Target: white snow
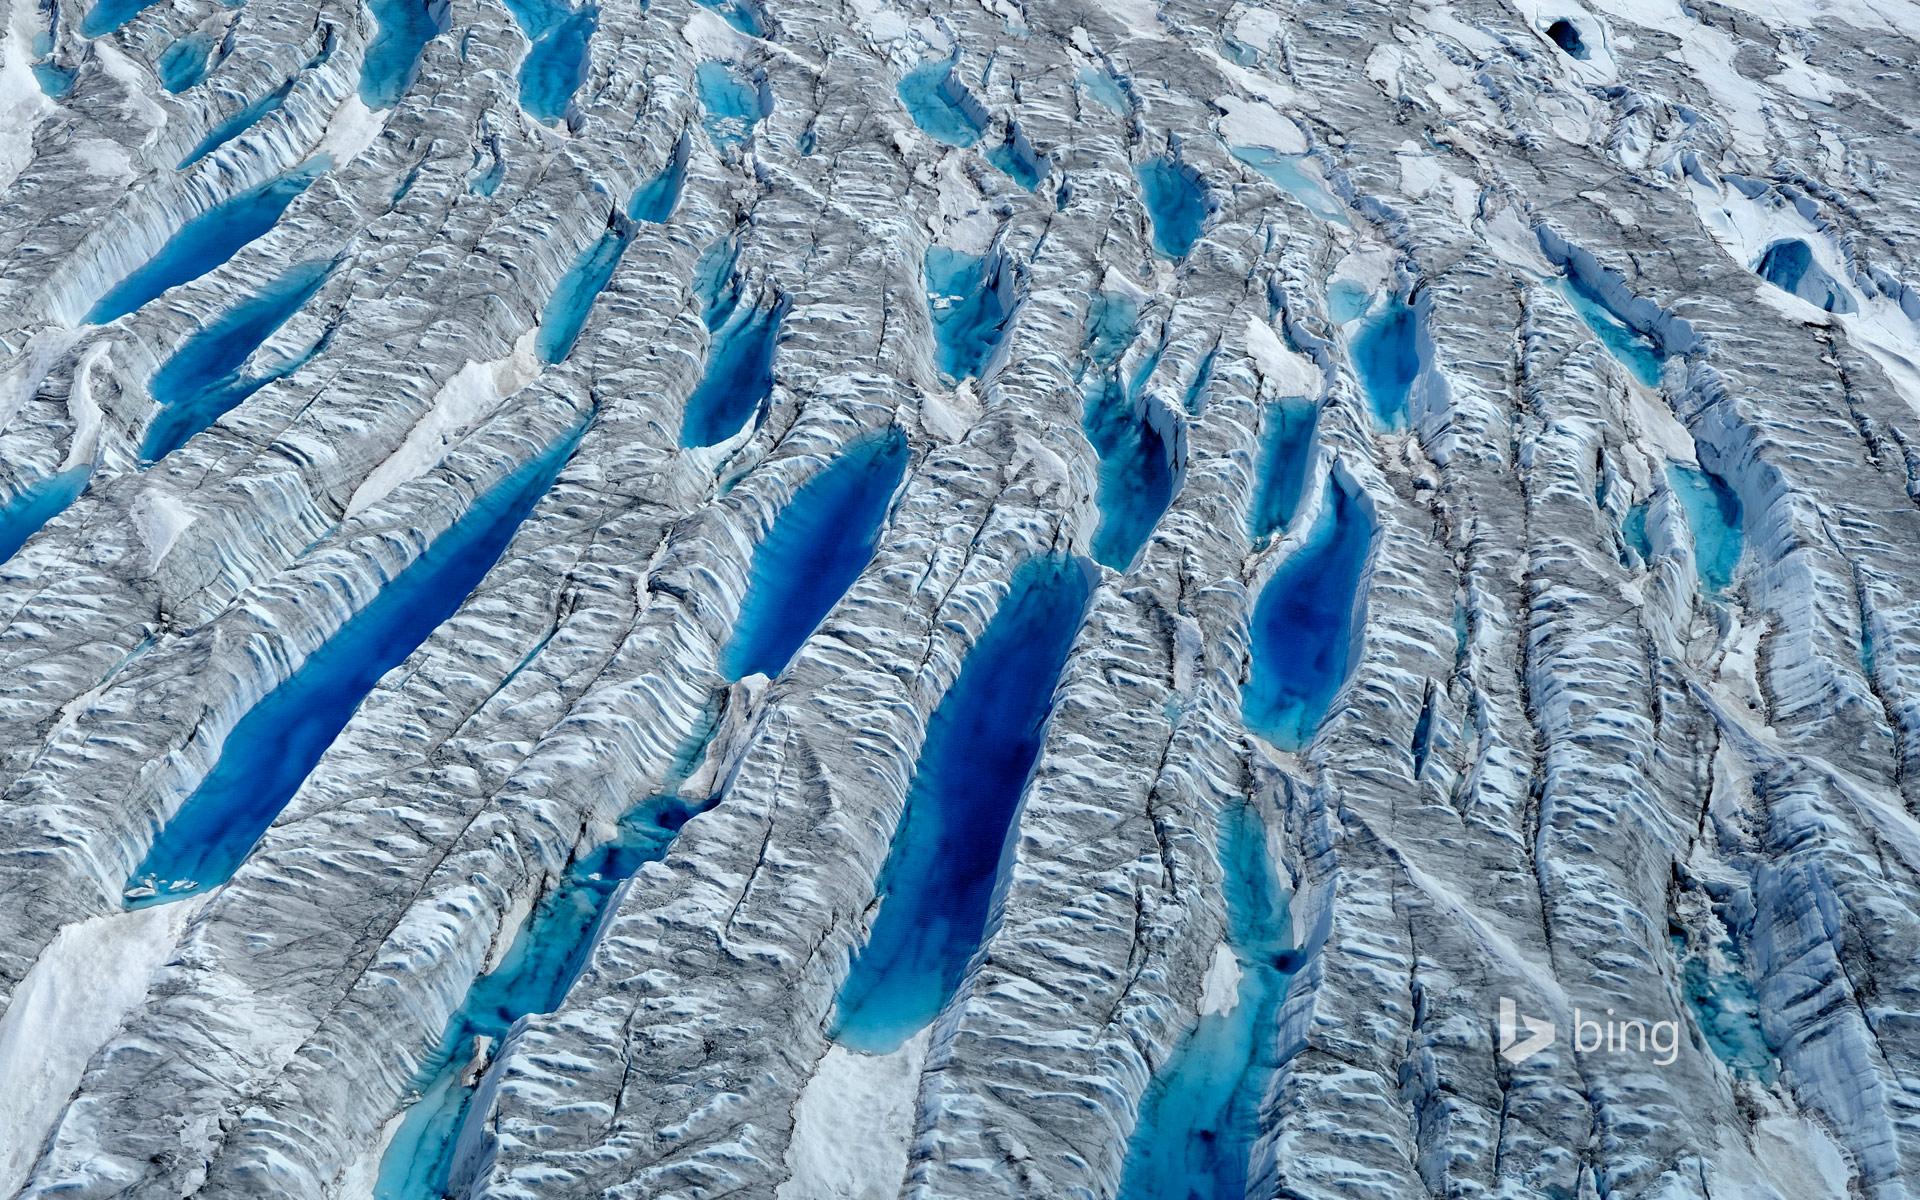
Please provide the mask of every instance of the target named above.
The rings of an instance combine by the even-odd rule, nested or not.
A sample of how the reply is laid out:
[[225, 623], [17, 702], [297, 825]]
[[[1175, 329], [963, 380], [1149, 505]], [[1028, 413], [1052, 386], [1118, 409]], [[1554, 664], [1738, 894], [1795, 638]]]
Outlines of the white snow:
[[402, 445], [368, 476], [351, 498], [345, 514], [351, 517], [381, 500], [402, 484], [429, 472], [443, 460], [450, 446], [505, 399], [522, 389], [539, 374], [540, 364], [533, 350], [535, 331], [529, 331], [516, 344], [512, 355], [501, 359], [468, 363], [441, 388], [427, 412], [411, 430]]
[[1225, 114], [1219, 121], [1218, 130], [1222, 139], [1232, 146], [1266, 149], [1282, 154], [1297, 155], [1308, 153], [1309, 147], [1305, 136], [1297, 125], [1268, 104], [1227, 95], [1216, 98], [1214, 103]]
[[144, 491], [134, 504], [132, 513], [136, 528], [147, 547], [147, 570], [151, 572], [157, 569], [183, 532], [197, 519], [197, 513], [178, 497], [156, 486]]
[[112, 342], [100, 341], [88, 348], [78, 365], [68, 400], [69, 415], [74, 427], [70, 449], [60, 470], [65, 471], [93, 464], [97, 452], [102, 421], [102, 410], [93, 397], [92, 371], [109, 355]]
[[92, 918], [64, 926], [21, 982], [0, 1022], [0, 1111], [0, 1195], [10, 1195], [21, 1186], [92, 1057], [146, 995], [155, 971], [170, 959], [183, 929], [205, 899], [198, 899]]
[[1229, 1013], [1238, 1005], [1238, 987], [1243, 975], [1240, 964], [1226, 943], [1222, 941], [1216, 945], [1210, 966], [1203, 980], [1199, 1016], [1224, 1015]]
[[31, 69], [31, 49], [39, 6], [15, 3], [10, 9], [10, 17], [0, 49], [0, 191], [9, 188], [31, 158], [33, 134], [37, 124], [56, 107], [43, 93]]
[[1320, 394], [1323, 380], [1321, 373], [1306, 357], [1286, 347], [1270, 326], [1252, 315], [1246, 321], [1245, 337], [1247, 350], [1261, 376], [1272, 386], [1278, 395], [1314, 398]]
[[356, 94], [348, 97], [335, 112], [315, 153], [327, 155], [336, 167], [346, 164], [364, 152], [380, 134], [393, 110], [372, 111]]
[[929, 1026], [889, 1055], [868, 1055], [832, 1045], [803, 1090], [794, 1110], [795, 1125], [786, 1158], [789, 1177], [777, 1190], [775, 1200], [890, 1200], [899, 1193], [906, 1171], [921, 1072], [932, 1034]]

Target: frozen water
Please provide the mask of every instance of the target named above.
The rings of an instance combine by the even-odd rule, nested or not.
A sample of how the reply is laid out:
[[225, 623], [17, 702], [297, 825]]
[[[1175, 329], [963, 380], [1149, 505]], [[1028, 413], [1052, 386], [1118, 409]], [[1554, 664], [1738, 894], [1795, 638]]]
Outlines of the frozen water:
[[1284, 154], [1268, 148], [1229, 146], [1233, 156], [1296, 198], [1314, 215], [1328, 221], [1343, 225], [1349, 224], [1347, 217], [1339, 204], [1314, 176], [1302, 169], [1309, 156], [1304, 154]]
[[725, 63], [707, 61], [698, 67], [695, 74], [697, 92], [705, 113], [703, 124], [716, 146], [723, 150], [744, 144], [751, 138], [753, 128], [762, 114], [759, 92], [752, 84], [739, 78], [734, 69]]

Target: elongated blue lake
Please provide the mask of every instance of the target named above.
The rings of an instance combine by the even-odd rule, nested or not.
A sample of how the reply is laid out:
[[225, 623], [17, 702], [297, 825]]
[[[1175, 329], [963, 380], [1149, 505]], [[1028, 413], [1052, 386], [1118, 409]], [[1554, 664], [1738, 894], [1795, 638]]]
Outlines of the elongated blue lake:
[[1563, 281], [1559, 290], [1588, 328], [1616, 360], [1623, 364], [1640, 383], [1648, 387], [1659, 387], [1664, 355], [1655, 343], [1626, 324], [1589, 287], [1570, 278]]
[[956, 78], [953, 62], [941, 61], [919, 67], [904, 77], [898, 86], [898, 93], [910, 116], [918, 127], [936, 140], [955, 147], [968, 147], [978, 141], [986, 126], [986, 115], [982, 107]]
[[856, 955], [839, 997], [834, 1038], [852, 1050], [888, 1054], [933, 1020], [954, 994], [985, 935], [995, 895], [1016, 834], [1019, 805], [1042, 744], [1057, 682], [1092, 593], [1090, 570], [1075, 558], [1055, 557], [1029, 561], [1014, 573], [1009, 592], [931, 719], [911, 791], [879, 882], [880, 907], [870, 937]]
[[1077, 76], [1077, 82], [1097, 103], [1118, 115], [1126, 115], [1130, 110], [1125, 93], [1116, 79], [1105, 69], [1089, 66], [1081, 69]]
[[302, 307], [324, 283], [332, 264], [324, 259], [296, 265], [257, 293], [228, 310], [204, 329], [186, 340], [152, 377], [148, 388], [159, 409], [142, 442], [141, 457], [151, 463], [176, 449], [256, 391], [293, 369], [297, 362], [282, 363], [249, 378], [239, 371], [249, 356]]
[[0, 507], [0, 563], [10, 560], [31, 536], [70, 505], [84, 491], [91, 473], [90, 465], [81, 465], [55, 474], [25, 487]]
[[410, 1107], [382, 1159], [374, 1188], [375, 1200], [440, 1200], [448, 1194], [453, 1158], [477, 1082], [465, 1081], [476, 1039], [487, 1039], [490, 1054], [496, 1052], [513, 1024], [525, 1015], [555, 1011], [584, 968], [614, 893], [643, 863], [660, 860], [693, 812], [677, 799], [657, 798], [637, 807], [620, 822], [616, 837], [575, 862], [556, 889], [541, 901], [495, 970], [477, 980], [415, 1079], [421, 1098]]
[[[569, 355], [598, 298], [611, 279], [633, 236], [632, 225], [615, 222], [594, 244], [584, 251], [557, 285], [545, 308], [536, 338], [536, 351], [546, 363], [558, 363]], [[635, 191], [626, 209], [630, 221], [665, 223], [677, 205], [684, 182], [688, 148], [684, 140], [663, 172]]]
[[1304, 165], [1308, 155], [1286, 155], [1261, 147], [1230, 147], [1229, 151], [1236, 158], [1295, 198], [1314, 215], [1330, 222], [1345, 225], [1350, 224], [1341, 206], [1325, 189], [1316, 177], [1308, 172]]
[[975, 256], [936, 245], [928, 248], [925, 260], [926, 285], [936, 344], [936, 366], [951, 379], [978, 378], [1002, 340], [1013, 308], [1012, 283], [1005, 278], [998, 256]]
[[798, 490], [774, 522], [752, 559], [748, 588], [734, 632], [721, 654], [721, 670], [730, 681], [758, 672], [777, 678], [794, 654], [871, 561], [892, 496], [901, 481], [908, 459], [908, 442], [897, 429], [848, 448]]
[[1083, 428], [1099, 459], [1096, 501], [1101, 517], [1091, 548], [1096, 561], [1123, 573], [1129, 569], [1175, 494], [1178, 478], [1174, 444], [1150, 419], [1140, 391], [1158, 356], [1147, 359], [1126, 382], [1119, 377], [1118, 360], [1137, 335], [1138, 303], [1120, 292], [1097, 293], [1090, 311], [1085, 352], [1092, 378], [1083, 380]]
[[1721, 596], [1730, 586], [1743, 552], [1742, 507], [1737, 496], [1720, 478], [1704, 471], [1670, 462], [1667, 467], [1668, 480], [1682, 509], [1694, 543], [1695, 568], [1702, 588], [1709, 596]]
[[1204, 193], [1186, 168], [1170, 159], [1158, 158], [1140, 164], [1136, 170], [1143, 200], [1150, 216], [1153, 248], [1163, 257], [1176, 260], [1186, 256], [1200, 236], [1206, 217]]
[[751, 136], [753, 128], [762, 114], [759, 92], [752, 82], [742, 79], [732, 67], [719, 61], [700, 64], [695, 73], [696, 90], [704, 112], [703, 125], [715, 145], [723, 151], [744, 144]]
[[1265, 829], [1250, 805], [1244, 803], [1222, 813], [1219, 843], [1228, 920], [1227, 943], [1242, 973], [1231, 1009], [1204, 1015], [1149, 1087], [1124, 1165], [1119, 1200], [1246, 1200], [1250, 1157], [1259, 1133], [1259, 1107], [1280, 1064], [1277, 1017], [1298, 959], [1292, 945], [1287, 896], [1268, 853]]
[[993, 165], [1011, 178], [1024, 189], [1032, 193], [1045, 175], [1038, 153], [1016, 126], [1011, 129], [1007, 140], [986, 150], [985, 156]]
[[696, 0], [704, 7], [719, 14], [733, 28], [751, 37], [765, 37], [766, 33], [763, 23], [755, 7], [744, 0]]
[[209, 35], [199, 32], [192, 32], [179, 37], [162, 53], [155, 66], [163, 85], [169, 92], [178, 94], [203, 81], [208, 69], [213, 42]]
[[366, 52], [358, 93], [367, 107], [376, 111], [393, 108], [412, 81], [419, 59], [427, 43], [439, 33], [444, 14], [436, 18], [431, 0], [369, 0], [369, 8], [376, 22], [376, 33]]
[[1733, 942], [1722, 940], [1720, 947], [1726, 965], [1716, 971], [1703, 954], [1687, 954], [1687, 938], [1675, 934], [1672, 939], [1677, 957], [1683, 962], [1681, 983], [1690, 1011], [1713, 1053], [1735, 1073], [1772, 1083], [1777, 1075], [1773, 1053], [1761, 1029], [1758, 998], [1741, 968], [1742, 958]]
[[226, 736], [214, 767], [157, 834], [151, 849], [128, 881], [127, 908], [138, 908], [195, 895], [228, 879], [288, 802], [380, 677], [403, 661], [455, 611], [500, 556], [516, 529], [548, 489], [585, 430], [583, 424], [487, 493], [280, 684], [252, 707]]
[[1329, 479], [1320, 515], [1306, 538], [1279, 567], [1259, 595], [1251, 622], [1251, 671], [1241, 696], [1245, 727], [1282, 750], [1299, 751], [1310, 741], [1348, 677], [1365, 602], [1360, 591], [1373, 532], [1372, 523], [1358, 501], [1336, 477]]
[[574, 94], [585, 81], [588, 72], [590, 40], [598, 21], [599, 9], [589, 3], [574, 7], [551, 0], [508, 0], [508, 8], [531, 45], [517, 73], [522, 108], [537, 119], [550, 125], [563, 117]]
[[1397, 430], [1407, 427], [1410, 392], [1419, 370], [1417, 313], [1398, 297], [1390, 297], [1382, 311], [1367, 319], [1352, 339], [1352, 355], [1355, 368], [1378, 429]]
[[751, 308], [734, 307], [726, 322], [715, 332], [705, 375], [686, 405], [680, 444], [687, 448], [715, 445], [736, 435], [770, 403], [773, 380], [772, 367], [780, 325], [787, 307], [783, 299]]
[[179, 169], [184, 170], [243, 133], [271, 113], [281, 108], [292, 89], [293, 81], [288, 82], [247, 105], [212, 129], [179, 164]]
[[133, 312], [174, 286], [196, 279], [226, 263], [242, 247], [269, 231], [288, 207], [329, 164], [319, 160], [242, 193], [189, 221], [147, 262], [109, 290], [83, 319], [89, 324], [105, 324]]
[[1250, 535], [1257, 544], [1285, 528], [1297, 510], [1312, 459], [1313, 441], [1319, 409], [1313, 401], [1299, 397], [1289, 397], [1266, 404], [1260, 443], [1260, 464], [1253, 504], [1249, 514]]
[[97, 0], [80, 24], [80, 33], [86, 38], [97, 38], [116, 31], [152, 4], [155, 0]]

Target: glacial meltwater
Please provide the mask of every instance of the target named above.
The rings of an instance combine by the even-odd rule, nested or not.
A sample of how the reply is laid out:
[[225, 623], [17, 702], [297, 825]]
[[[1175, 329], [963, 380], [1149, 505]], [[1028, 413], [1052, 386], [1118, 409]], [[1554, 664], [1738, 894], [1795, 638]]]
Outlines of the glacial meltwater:
[[268, 232], [288, 207], [329, 164], [322, 158], [242, 193], [187, 222], [148, 262], [134, 271], [107, 292], [84, 317], [86, 324], [105, 324], [133, 312], [171, 288], [197, 278], [221, 266], [248, 243]]
[[209, 67], [213, 41], [209, 35], [199, 32], [190, 32], [176, 39], [160, 56], [155, 66], [163, 85], [170, 93], [179, 94], [200, 83], [204, 78]]
[[450, 1176], [462, 1126], [481, 1071], [475, 1057], [490, 1059], [516, 1021], [525, 1015], [555, 1011], [585, 966], [615, 890], [645, 863], [661, 859], [693, 811], [678, 799], [661, 797], [638, 806], [623, 818], [614, 838], [574, 862], [558, 886], [537, 905], [495, 970], [475, 981], [435, 1049], [415, 1076], [420, 1098], [410, 1107], [382, 1158], [373, 1191], [376, 1200], [442, 1200], [450, 1191]]
[[231, 140], [239, 136], [271, 113], [281, 108], [293, 88], [293, 80], [289, 81], [247, 105], [211, 129], [178, 164], [179, 170], [185, 170]]
[[80, 35], [89, 38], [98, 38], [116, 31], [152, 4], [155, 0], [97, 0], [80, 24]]
[[685, 405], [680, 445], [685, 448], [712, 446], [733, 437], [770, 402], [773, 379], [772, 367], [779, 330], [787, 305], [783, 297], [752, 307], [734, 307], [726, 322], [714, 333], [704, 377]]
[[878, 883], [879, 910], [867, 943], [858, 951], [838, 998], [834, 1039], [851, 1050], [888, 1054], [933, 1020], [955, 993], [986, 933], [996, 892], [1017, 835], [1017, 815], [1042, 742], [1057, 682], [1091, 596], [1093, 579], [1090, 567], [1073, 557], [1031, 559], [1014, 573], [1008, 593], [931, 718], [908, 799]]
[[684, 183], [689, 144], [683, 137], [674, 156], [657, 176], [636, 190], [627, 204], [626, 222], [615, 219], [597, 241], [585, 250], [557, 285], [545, 306], [536, 338], [536, 353], [546, 363], [557, 363], [565, 359], [574, 346], [599, 295], [606, 288], [634, 235], [633, 222], [664, 223], [676, 208]]
[[1130, 109], [1125, 93], [1116, 79], [1105, 69], [1090, 66], [1080, 69], [1076, 80], [1092, 99], [1116, 115], [1126, 115]]
[[1024, 189], [1032, 193], [1046, 174], [1040, 158], [1017, 124], [1010, 125], [1009, 137], [1002, 143], [987, 150], [984, 155], [993, 165], [1011, 178]]
[[1298, 751], [1309, 743], [1349, 675], [1366, 604], [1361, 588], [1373, 532], [1372, 523], [1361, 503], [1336, 476], [1328, 478], [1320, 514], [1304, 541], [1280, 565], [1259, 596], [1251, 621], [1251, 670], [1241, 696], [1245, 727], [1284, 751]]
[[531, 45], [517, 72], [522, 108], [537, 120], [551, 124], [563, 117], [573, 96], [587, 76], [590, 39], [597, 25], [599, 9], [589, 3], [574, 7], [557, 0], [508, 0], [507, 7]]
[[1280, 1066], [1277, 1017], [1298, 959], [1292, 945], [1287, 895], [1269, 855], [1265, 826], [1251, 804], [1243, 803], [1222, 812], [1218, 839], [1227, 912], [1226, 940], [1241, 975], [1224, 1011], [1207, 1012], [1150, 1084], [1125, 1160], [1118, 1200], [1245, 1200], [1250, 1158], [1259, 1130], [1259, 1111], [1271, 1079]]
[[1670, 938], [1683, 965], [1681, 982], [1690, 1012], [1713, 1053], [1734, 1073], [1772, 1083], [1777, 1075], [1774, 1055], [1761, 1029], [1758, 999], [1742, 968], [1742, 957], [1735, 943], [1722, 939], [1718, 955], [1688, 954], [1686, 937], [1677, 934]]
[[142, 460], [153, 462], [172, 452], [260, 388], [292, 371], [299, 360], [278, 363], [252, 375], [241, 375], [244, 362], [318, 291], [332, 267], [330, 260], [315, 260], [294, 266], [251, 297], [234, 306], [190, 338], [154, 373], [148, 388], [158, 408], [141, 444]]
[[998, 254], [973, 255], [936, 245], [928, 248], [925, 260], [926, 288], [936, 343], [936, 364], [941, 372], [955, 380], [979, 377], [1002, 340], [1012, 310], [1013, 290], [1010, 274]]
[[978, 141], [987, 124], [986, 111], [958, 80], [952, 62], [940, 61], [920, 67], [906, 75], [898, 86], [898, 94], [915, 124], [935, 140], [957, 147], [968, 147]]
[[1260, 147], [1230, 147], [1229, 151], [1237, 159], [1294, 197], [1312, 214], [1326, 221], [1343, 225], [1350, 223], [1340, 205], [1326, 190], [1316, 177], [1303, 168], [1308, 155], [1288, 155]]
[[891, 498], [904, 474], [909, 452], [907, 441], [897, 429], [849, 447], [799, 489], [777, 517], [752, 558], [748, 587], [732, 637], [721, 653], [721, 671], [731, 681], [757, 672], [775, 678], [873, 558]]
[[1099, 459], [1096, 501], [1101, 517], [1091, 545], [1096, 562], [1126, 573], [1173, 498], [1179, 481], [1170, 412], [1159, 407], [1160, 422], [1151, 419], [1149, 404], [1140, 393], [1152, 361], [1123, 381], [1117, 363], [1137, 333], [1138, 305], [1130, 296], [1116, 292], [1097, 293], [1089, 314], [1085, 354], [1089, 370], [1082, 375], [1083, 428]]
[[10, 559], [33, 534], [62, 512], [85, 490], [92, 468], [84, 464], [57, 473], [26, 486], [0, 507], [0, 564]]
[[1593, 291], [1575, 279], [1562, 279], [1559, 291], [1596, 338], [1645, 387], [1659, 387], [1664, 354], [1654, 342], [1628, 325], [1603, 303]]
[[1390, 297], [1380, 312], [1366, 319], [1351, 341], [1352, 359], [1378, 429], [1396, 430], [1406, 428], [1410, 391], [1419, 371], [1418, 326], [1416, 311], [1398, 297]]
[[1136, 169], [1141, 188], [1141, 196], [1151, 219], [1153, 248], [1163, 257], [1176, 260], [1186, 256], [1200, 236], [1207, 214], [1204, 193], [1189, 169], [1171, 159], [1157, 158], [1141, 163]]
[[376, 34], [367, 49], [358, 90], [359, 97], [368, 108], [376, 111], [393, 108], [411, 82], [420, 57], [427, 43], [440, 32], [446, 16], [446, 0], [369, 0], [369, 8], [377, 26]]
[[1319, 409], [1315, 402], [1301, 397], [1288, 397], [1265, 404], [1260, 444], [1260, 456], [1254, 500], [1249, 516], [1249, 533], [1257, 545], [1283, 529], [1292, 519], [1302, 495], [1312, 457], [1313, 441]]
[[126, 907], [137, 908], [182, 898], [224, 882], [240, 865], [380, 678], [407, 658], [463, 602], [503, 552], [512, 535], [553, 482], [586, 429], [583, 423], [491, 489], [274, 689], [258, 701], [226, 735], [216, 764], [161, 830], [127, 884]]
[[719, 62], [704, 62], [695, 71], [696, 90], [704, 113], [702, 125], [721, 152], [749, 141], [754, 126], [762, 115], [759, 90], [754, 84], [739, 77], [734, 68]]
[[734, 29], [751, 37], [759, 38], [766, 36], [766, 29], [756, 7], [745, 0], [695, 0], [704, 7], [719, 14]]
[[1683, 511], [1694, 545], [1695, 568], [1702, 588], [1709, 596], [1720, 596], [1730, 586], [1743, 551], [1742, 507], [1737, 496], [1720, 478], [1702, 470], [1670, 462], [1667, 467], [1668, 481]]

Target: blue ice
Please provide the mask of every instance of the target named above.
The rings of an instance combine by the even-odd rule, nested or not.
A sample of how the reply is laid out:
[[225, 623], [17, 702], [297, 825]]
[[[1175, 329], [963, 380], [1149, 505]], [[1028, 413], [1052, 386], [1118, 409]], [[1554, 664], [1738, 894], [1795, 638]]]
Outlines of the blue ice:
[[1171, 159], [1157, 158], [1142, 163], [1136, 168], [1143, 199], [1151, 220], [1154, 251], [1166, 258], [1176, 260], [1183, 258], [1199, 238], [1207, 215], [1204, 193], [1189, 170]]
[[954, 63], [942, 61], [923, 66], [907, 74], [898, 85], [898, 93], [914, 123], [935, 140], [957, 147], [968, 147], [978, 141], [987, 124], [985, 111], [955, 76]]
[[1597, 294], [1575, 279], [1567, 278], [1560, 283], [1561, 293], [1603, 346], [1646, 387], [1659, 387], [1664, 355], [1655, 343], [1629, 326], [1601, 301]]
[[171, 93], [180, 93], [202, 82], [208, 70], [213, 43], [209, 35], [199, 32], [190, 32], [176, 39], [158, 58], [156, 68], [163, 85]]
[[148, 388], [158, 408], [142, 442], [141, 457], [152, 462], [174, 451], [253, 393], [299, 366], [300, 359], [279, 363], [257, 375], [243, 376], [239, 371], [249, 356], [316, 294], [332, 267], [328, 260], [317, 260], [295, 265], [255, 294], [228, 309], [201, 331], [188, 338], [154, 374]]
[[1755, 269], [1767, 282], [1829, 312], [1848, 314], [1856, 311], [1857, 306], [1850, 292], [1816, 262], [1807, 243], [1799, 238], [1774, 242], [1765, 251]]
[[913, 784], [878, 885], [879, 911], [867, 942], [856, 954], [838, 1000], [834, 1039], [851, 1050], [888, 1054], [932, 1021], [953, 995], [986, 934], [994, 900], [1014, 845], [1021, 801], [1039, 753], [1057, 682], [1092, 593], [1091, 569], [1072, 557], [1031, 559], [1014, 573], [1008, 593], [931, 719]]
[[105, 324], [137, 310], [174, 286], [194, 280], [224, 264], [245, 245], [268, 232], [288, 207], [328, 164], [320, 159], [242, 193], [187, 222], [147, 263], [134, 271], [108, 291], [83, 318], [87, 324]]
[[979, 377], [1002, 340], [1013, 308], [1012, 283], [999, 255], [973, 255], [936, 245], [929, 247], [925, 259], [925, 276], [936, 344], [936, 363], [940, 371], [953, 380]]
[[721, 653], [721, 671], [731, 681], [757, 672], [776, 678], [799, 648], [861, 574], [874, 555], [890, 503], [908, 462], [908, 444], [898, 429], [849, 447], [802, 486], [778, 515], [752, 559], [748, 587], [733, 635]]
[[1227, 942], [1242, 972], [1233, 1008], [1226, 1012], [1204, 1015], [1150, 1084], [1125, 1160], [1118, 1200], [1246, 1200], [1250, 1157], [1259, 1133], [1259, 1111], [1271, 1080], [1281, 1063], [1277, 1018], [1298, 960], [1292, 944], [1287, 894], [1269, 856], [1264, 825], [1249, 803], [1222, 812], [1219, 845], [1227, 910]]
[[1328, 479], [1322, 510], [1307, 538], [1284, 561], [1261, 592], [1252, 617], [1250, 674], [1241, 694], [1245, 727], [1282, 750], [1299, 751], [1311, 740], [1348, 677], [1358, 644], [1364, 597], [1361, 587], [1373, 531], [1372, 524], [1361, 503], [1336, 476]]
[[90, 465], [82, 464], [29, 484], [0, 506], [0, 563], [10, 560], [33, 534], [66, 509], [85, 490], [91, 471]]
[[1669, 483], [1683, 510], [1694, 545], [1695, 568], [1702, 588], [1709, 596], [1720, 596], [1730, 586], [1743, 551], [1742, 507], [1736, 494], [1718, 477], [1704, 471], [1670, 462], [1667, 469]]
[[128, 881], [127, 908], [137, 908], [179, 899], [226, 881], [237, 869], [380, 678], [403, 661], [456, 610], [501, 555], [516, 529], [551, 485], [583, 433], [583, 424], [476, 500], [469, 510], [313, 653], [288, 678], [251, 707], [226, 736], [216, 765], [159, 831], [148, 853]]
[[1125, 115], [1131, 110], [1124, 92], [1118, 82], [1108, 71], [1090, 66], [1081, 69], [1077, 77], [1079, 83], [1094, 100], [1117, 115]]
[[609, 283], [635, 232], [631, 222], [665, 223], [677, 205], [685, 176], [687, 145], [683, 140], [674, 156], [659, 175], [636, 190], [626, 208], [627, 223], [615, 220], [594, 244], [585, 250], [557, 285], [544, 310], [536, 340], [536, 351], [546, 363], [558, 363], [569, 355], [599, 295]]
[[703, 6], [719, 14], [734, 29], [751, 37], [759, 38], [767, 36], [764, 25], [754, 6], [744, 0], [696, 0]]

